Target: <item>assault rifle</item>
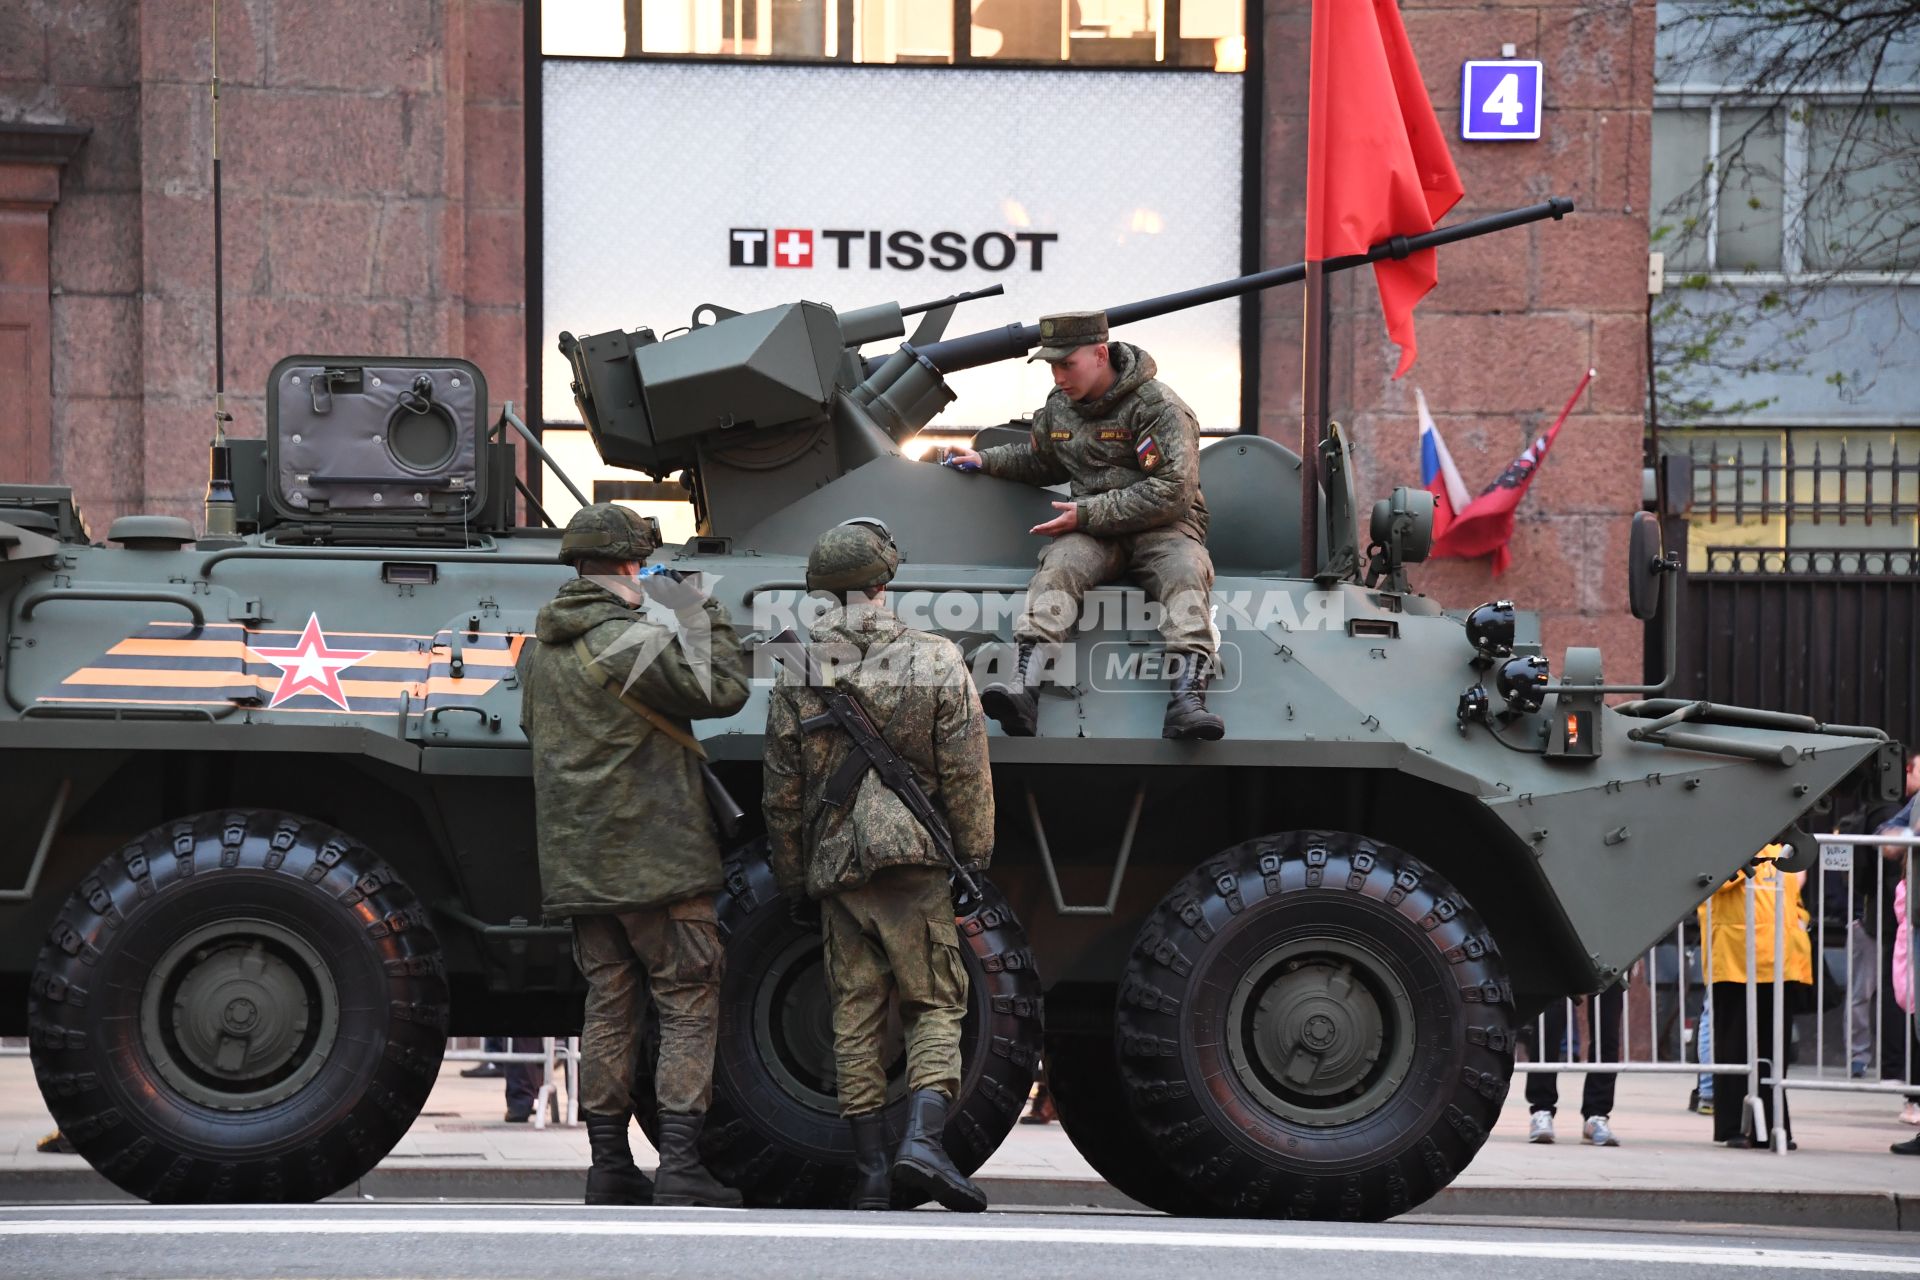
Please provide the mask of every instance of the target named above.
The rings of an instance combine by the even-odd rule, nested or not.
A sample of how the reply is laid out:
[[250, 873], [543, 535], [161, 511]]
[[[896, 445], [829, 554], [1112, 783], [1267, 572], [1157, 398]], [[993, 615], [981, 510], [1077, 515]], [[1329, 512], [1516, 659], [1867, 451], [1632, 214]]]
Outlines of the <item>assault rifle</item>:
[[945, 821], [913, 773], [911, 765], [889, 746], [862, 704], [851, 692], [823, 680], [809, 646], [789, 627], [761, 647], [776, 661], [793, 669], [825, 703], [826, 711], [800, 720], [801, 731], [810, 733], [837, 726], [848, 734], [854, 747], [827, 783], [822, 796], [824, 803], [840, 809], [848, 804], [866, 771], [872, 769], [930, 835], [935, 846], [948, 862], [955, 882], [963, 889], [970, 909], [982, 903], [982, 889], [975, 874], [958, 856]]

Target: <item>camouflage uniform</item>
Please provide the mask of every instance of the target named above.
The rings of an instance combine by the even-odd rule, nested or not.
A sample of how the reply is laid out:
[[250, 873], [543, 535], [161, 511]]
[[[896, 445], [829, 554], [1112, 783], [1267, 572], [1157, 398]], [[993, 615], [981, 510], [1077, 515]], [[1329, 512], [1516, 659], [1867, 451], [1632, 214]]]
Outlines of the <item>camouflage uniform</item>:
[[[841, 1106], [849, 1117], [875, 1111], [884, 1104], [886, 1083], [879, 1048], [890, 988], [898, 991], [908, 1047], [909, 1085], [957, 1096], [960, 1077], [959, 1033], [967, 986], [947, 883], [946, 862], [927, 832], [872, 770], [863, 777], [844, 808], [824, 804], [822, 791], [852, 746], [844, 732], [802, 732], [799, 721], [826, 709], [821, 696], [784, 668], [769, 698], [763, 801], [773, 870], [784, 889], [821, 899]], [[944, 638], [908, 629], [883, 605], [861, 602], [829, 611], [811, 631], [811, 650], [835, 684], [851, 690], [945, 815], [959, 858], [984, 866], [992, 855], [994, 815], [985, 726], [975, 690], [958, 649]]]
[[[644, 618], [610, 590], [584, 577], [566, 583], [537, 617], [535, 643], [523, 657], [522, 723], [531, 745], [545, 914], [573, 918], [575, 959], [589, 985], [582, 1048], [581, 1107], [597, 1115], [627, 1115], [636, 1063], [643, 974], [660, 1014], [662, 1043], [656, 1078], [662, 1112], [703, 1114], [709, 1099], [723, 954], [714, 915], [714, 896], [723, 881], [718, 838], [696, 760], [604, 686], [608, 678], [672, 723], [734, 714], [749, 692], [740, 647], [723, 606], [709, 598], [676, 611], [683, 635], [708, 637], [710, 644], [684, 643], [670, 628]], [[588, 671], [574, 646], [582, 638], [595, 660]]]
[[[1067, 482], [1077, 507], [1078, 530], [1049, 540], [1028, 589], [1027, 606], [1013, 631], [1017, 640], [1048, 645], [1067, 641], [1087, 589], [1132, 571], [1164, 610], [1161, 630], [1169, 651], [1216, 655], [1219, 638], [1209, 615], [1214, 566], [1204, 544], [1209, 515], [1199, 487], [1199, 440], [1195, 414], [1172, 390], [1156, 379], [1152, 356], [1128, 343], [1107, 343], [1116, 381], [1100, 399], [1081, 404], [1057, 389], [1034, 417], [1029, 441], [983, 449], [980, 468], [986, 474], [1041, 486]], [[1045, 349], [1035, 358], [1106, 337], [1103, 316], [1096, 336], [1062, 333], [1056, 340], [1072, 345]]]

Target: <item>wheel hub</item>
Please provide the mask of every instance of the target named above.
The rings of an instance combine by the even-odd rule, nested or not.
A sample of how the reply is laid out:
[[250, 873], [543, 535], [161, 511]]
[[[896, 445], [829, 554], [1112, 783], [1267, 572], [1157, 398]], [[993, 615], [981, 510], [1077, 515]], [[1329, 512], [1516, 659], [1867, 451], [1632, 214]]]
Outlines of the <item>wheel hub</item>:
[[[832, 1003], [825, 976], [824, 953], [817, 939], [803, 936], [786, 947], [760, 981], [755, 994], [753, 1029], [761, 1058], [781, 1089], [802, 1103], [838, 1114], [837, 1070], [832, 1029]], [[880, 1058], [887, 1065], [889, 1101], [904, 1089], [904, 1035], [897, 1011], [897, 1001], [892, 1001], [880, 1037]]]
[[1412, 1007], [1403, 984], [1384, 959], [1369, 947], [1343, 939], [1315, 938], [1286, 943], [1253, 963], [1238, 984], [1229, 1008], [1229, 1053], [1237, 1076], [1263, 1106], [1281, 1117], [1319, 1126], [1351, 1122], [1383, 1106], [1406, 1075], [1413, 1049]]
[[258, 920], [228, 920], [194, 930], [169, 947], [149, 976], [142, 1004], [142, 1041], [161, 1076], [189, 1100], [228, 1110], [253, 1110], [291, 1096], [319, 1071], [338, 1033], [338, 998], [327, 965], [310, 945], [281, 926]]

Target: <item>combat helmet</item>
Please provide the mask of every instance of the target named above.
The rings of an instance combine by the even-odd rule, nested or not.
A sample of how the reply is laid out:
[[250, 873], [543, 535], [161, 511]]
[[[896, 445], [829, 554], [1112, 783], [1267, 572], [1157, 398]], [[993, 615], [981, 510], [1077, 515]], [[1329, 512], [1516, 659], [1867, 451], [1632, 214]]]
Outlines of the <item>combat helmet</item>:
[[900, 563], [899, 551], [886, 524], [875, 517], [856, 517], [833, 527], [821, 535], [810, 552], [806, 572], [806, 584], [809, 591], [839, 592], [872, 589], [883, 586], [892, 579]]
[[643, 560], [661, 544], [657, 527], [652, 521], [614, 503], [596, 503], [580, 508], [568, 522], [560, 543], [559, 558], [563, 563], [574, 564], [586, 559], [617, 561]]

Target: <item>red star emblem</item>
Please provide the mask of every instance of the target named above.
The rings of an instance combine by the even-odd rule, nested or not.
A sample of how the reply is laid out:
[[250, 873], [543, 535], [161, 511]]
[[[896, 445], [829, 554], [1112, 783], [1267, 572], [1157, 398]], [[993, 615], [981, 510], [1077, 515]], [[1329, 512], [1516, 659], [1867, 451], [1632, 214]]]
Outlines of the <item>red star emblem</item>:
[[316, 614], [311, 614], [296, 645], [288, 649], [263, 649], [248, 647], [252, 656], [281, 668], [283, 673], [269, 703], [270, 709], [301, 693], [312, 692], [324, 697], [343, 710], [351, 710], [339, 681], [340, 671], [372, 655], [372, 651], [353, 651], [329, 648]]

